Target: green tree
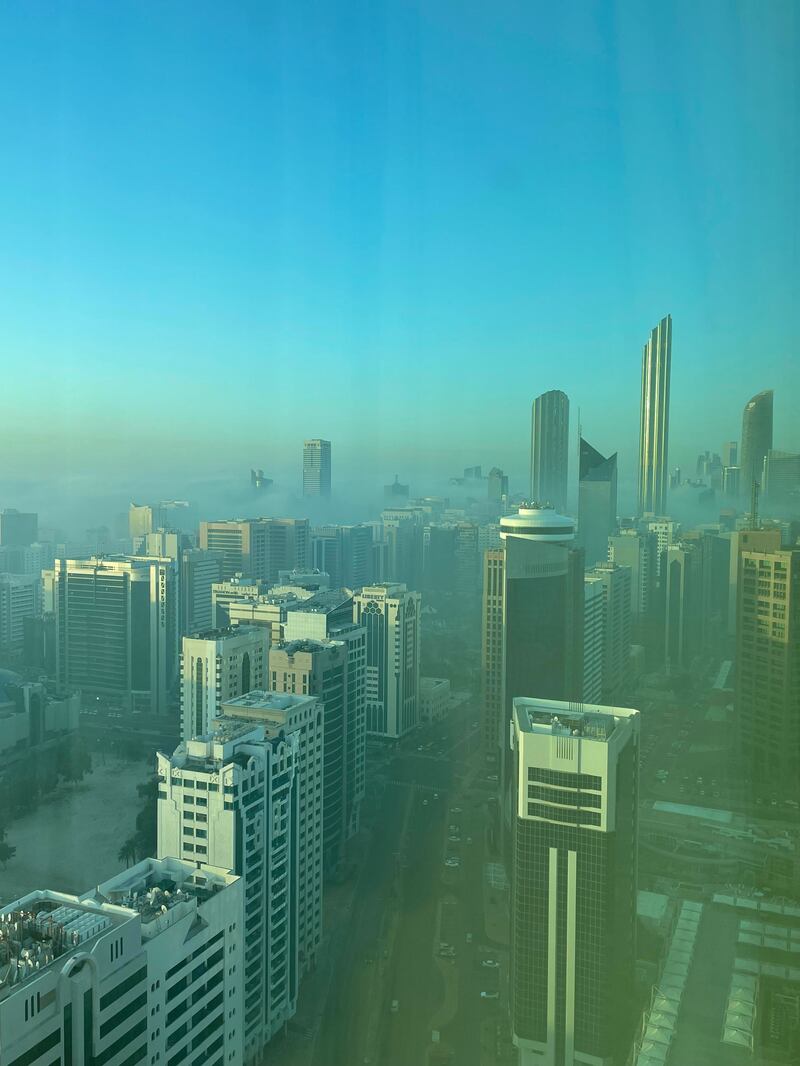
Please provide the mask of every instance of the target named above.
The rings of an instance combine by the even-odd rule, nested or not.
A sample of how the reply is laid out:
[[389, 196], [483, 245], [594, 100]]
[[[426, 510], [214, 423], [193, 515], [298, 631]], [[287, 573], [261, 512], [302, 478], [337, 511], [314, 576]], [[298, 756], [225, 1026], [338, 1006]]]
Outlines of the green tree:
[[9, 860], [13, 858], [16, 853], [16, 846], [9, 845], [5, 839], [6, 831], [5, 826], [0, 829], [0, 864], [4, 868]]
[[137, 858], [135, 837], [131, 836], [122, 845], [117, 856], [118, 861], [125, 863], [126, 868], [135, 863]]

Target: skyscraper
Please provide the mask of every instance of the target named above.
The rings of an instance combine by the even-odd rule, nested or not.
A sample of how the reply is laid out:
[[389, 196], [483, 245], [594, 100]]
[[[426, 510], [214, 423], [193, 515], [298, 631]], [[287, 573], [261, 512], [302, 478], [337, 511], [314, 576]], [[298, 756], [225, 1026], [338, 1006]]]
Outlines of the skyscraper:
[[738, 441], [728, 441], [723, 444], [722, 449], [722, 461], [723, 467], [729, 467], [738, 465]]
[[43, 573], [46, 585], [52, 588], [56, 628], [57, 679], [60, 690], [78, 688], [87, 693], [117, 698], [130, 708], [150, 713], [166, 713], [178, 666], [178, 623], [177, 564], [174, 560], [122, 556], [73, 560], [57, 559], [52, 571]]
[[23, 547], [28, 546], [36, 542], [38, 535], [38, 514], [32, 513], [20, 512], [14, 509], [0, 510], [0, 546]]
[[[352, 597], [331, 591], [288, 607], [285, 628], [285, 641], [290, 642], [306, 639], [323, 642], [332, 641], [343, 643], [347, 650], [347, 691], [345, 761], [345, 820], [347, 839], [357, 833], [360, 825], [360, 813], [366, 786], [366, 630], [352, 621], [353, 610]], [[271, 679], [272, 688], [276, 687], [278, 678]]]
[[635, 996], [639, 715], [635, 709], [586, 705], [577, 711], [570, 703], [518, 697], [513, 701], [514, 811], [512, 879], [512, 953], [510, 982], [513, 1038], [520, 1051], [520, 1066], [572, 1066], [586, 1062], [623, 1066], [630, 1052], [636, 1011]]
[[611, 562], [600, 562], [595, 568], [587, 571], [585, 577], [586, 585], [595, 584], [602, 588], [603, 598], [603, 645], [602, 702], [608, 703], [618, 696], [628, 677], [632, 624], [631, 591], [631, 568]]
[[508, 477], [500, 468], [494, 467], [489, 472], [487, 481], [488, 495], [489, 500], [499, 503], [508, 496], [509, 486], [509, 481]]
[[749, 400], [743, 409], [739, 487], [742, 499], [749, 502], [752, 492], [754, 482], [761, 483], [764, 458], [773, 446], [773, 390], [769, 389], [759, 393]]
[[157, 855], [177, 855], [186, 863], [208, 862], [240, 876], [245, 897], [240, 920], [243, 953], [239, 966], [244, 987], [244, 1008], [240, 1013], [247, 1063], [259, 1061], [264, 1045], [295, 1013], [299, 979], [298, 900], [302, 861], [319, 858], [319, 851], [301, 856], [299, 814], [303, 751], [292, 737], [269, 733], [262, 723], [227, 717], [216, 719], [209, 734], [184, 741], [170, 756], [158, 752]]
[[559, 390], [552, 390], [538, 396], [532, 403], [530, 483], [531, 502], [549, 506], [560, 512], [565, 511], [567, 504], [568, 457], [569, 441], [569, 400], [565, 393]]
[[403, 507], [384, 509], [381, 514], [384, 538], [388, 546], [387, 551], [388, 580], [392, 582], [402, 582], [412, 590], [419, 591], [423, 585], [424, 550], [425, 530], [425, 513], [421, 507]]
[[794, 510], [800, 509], [800, 454], [770, 449], [764, 457], [761, 482], [764, 502], [770, 505], [784, 507], [793, 505]]
[[228, 579], [237, 573], [256, 580], [276, 581], [280, 570], [305, 569], [309, 564], [310, 530], [308, 519], [277, 518], [261, 518], [252, 520], [201, 521], [199, 533], [199, 548], [217, 550], [223, 552], [223, 578]]
[[221, 581], [223, 557], [221, 552], [200, 549], [186, 548], [181, 551], [179, 559], [180, 573], [180, 598], [179, 621], [181, 636], [190, 635], [213, 627], [212, 600], [212, 584]]
[[237, 625], [229, 628], [208, 630], [183, 638], [181, 661], [181, 736], [186, 740], [208, 733], [222, 712], [222, 703], [256, 689], [262, 689], [266, 683], [270, 642], [269, 630], [262, 626]]
[[419, 723], [420, 633], [421, 596], [418, 592], [410, 591], [402, 584], [384, 583], [365, 587], [353, 598], [353, 621], [366, 629], [366, 692], [367, 732], [397, 740]]
[[329, 525], [313, 529], [311, 536], [311, 562], [313, 566], [329, 574], [332, 588], [346, 587], [356, 589], [370, 583], [372, 579], [372, 550], [373, 538], [372, 527], [366, 524], [349, 525]]
[[648, 513], [662, 514], [666, 512], [668, 460], [669, 410], [672, 326], [671, 315], [667, 315], [652, 331], [643, 351], [641, 389], [638, 511], [640, 515]]
[[323, 764], [323, 853], [326, 870], [333, 872], [342, 858], [346, 833], [347, 761], [347, 719], [351, 709], [348, 691], [349, 674], [347, 645], [340, 641], [302, 639], [273, 646], [269, 654], [269, 676], [271, 691], [313, 695], [319, 698], [324, 718], [325, 750]]
[[[298, 820], [298, 888], [296, 897], [297, 941], [301, 976], [313, 967], [322, 937], [323, 882], [322, 877], [322, 835], [323, 799], [322, 778], [324, 758], [324, 721], [322, 709], [316, 697], [255, 690], [223, 705], [224, 716], [262, 725], [268, 738], [290, 738], [294, 746], [292, 761], [297, 769], [298, 787], [296, 808], [284, 810], [284, 817], [293, 817], [296, 809]], [[251, 853], [257, 858], [257, 848]]]
[[575, 521], [547, 508], [520, 508], [519, 513], [501, 518], [501, 548], [486, 551], [484, 564], [483, 625], [482, 641], [484, 736], [495, 751], [505, 752], [513, 698], [537, 688], [547, 698], [578, 700], [582, 699], [584, 614], [583, 552], [575, 547]]
[[741, 533], [738, 567], [739, 576], [737, 602], [735, 703], [740, 745], [755, 779], [788, 785], [796, 781], [800, 768], [800, 562], [800, 549], [766, 548], [762, 530], [752, 534]]
[[580, 442], [578, 542], [583, 547], [587, 567], [607, 558], [609, 536], [615, 533], [617, 526], [617, 453], [605, 458], [581, 436]]
[[323, 439], [304, 440], [303, 459], [303, 496], [308, 497], [329, 497], [331, 493], [331, 442]]

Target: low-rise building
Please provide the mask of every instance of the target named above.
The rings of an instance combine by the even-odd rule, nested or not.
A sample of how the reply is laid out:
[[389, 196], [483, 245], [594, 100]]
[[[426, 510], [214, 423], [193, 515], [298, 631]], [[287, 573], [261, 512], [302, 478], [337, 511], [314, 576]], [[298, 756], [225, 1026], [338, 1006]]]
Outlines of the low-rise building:
[[431, 722], [438, 721], [445, 717], [448, 711], [450, 698], [450, 679], [429, 677], [420, 677], [420, 716], [422, 721]]

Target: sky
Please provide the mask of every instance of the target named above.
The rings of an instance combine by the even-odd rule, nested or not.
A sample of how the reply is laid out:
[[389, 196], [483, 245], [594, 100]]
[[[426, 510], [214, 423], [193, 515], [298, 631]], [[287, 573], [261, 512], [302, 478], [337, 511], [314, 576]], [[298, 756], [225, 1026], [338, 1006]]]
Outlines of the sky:
[[176, 496], [189, 475], [214, 477], [255, 466], [298, 483], [303, 437], [330, 437], [342, 477], [440, 477], [477, 463], [503, 466], [522, 489], [528, 467], [530, 402], [542, 390], [563, 388], [588, 439], [605, 454], [619, 449], [621, 483], [634, 481], [642, 345], [662, 315], [673, 314], [672, 464], [692, 468], [697, 452], [739, 437], [742, 406], [755, 391], [775, 387], [776, 447], [800, 449], [798, 238], [800, 13], [793, 2], [547, 3], [530, 0], [191, 2], [9, 0], [0, 9], [0, 438], [2, 505], [14, 506], [13, 486], [32, 480], [79, 487], [172, 478]]

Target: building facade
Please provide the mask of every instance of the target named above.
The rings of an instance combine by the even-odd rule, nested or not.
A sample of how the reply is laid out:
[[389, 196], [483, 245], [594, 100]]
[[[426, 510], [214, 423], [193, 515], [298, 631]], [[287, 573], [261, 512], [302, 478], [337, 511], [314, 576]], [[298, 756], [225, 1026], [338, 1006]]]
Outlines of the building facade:
[[666, 513], [667, 494], [672, 327], [671, 315], [666, 315], [653, 330], [643, 352], [641, 389], [638, 509], [639, 516], [650, 513], [660, 515]]
[[56, 673], [61, 691], [79, 689], [86, 693], [117, 699], [128, 708], [155, 714], [167, 714], [178, 671], [178, 623], [177, 564], [172, 560], [120, 556], [74, 560], [57, 558], [52, 571], [43, 574], [52, 591], [56, 633]]
[[0, 1047], [8, 1066], [46, 1066], [93, 1063], [114, 1066], [176, 1061], [214, 1066], [242, 1066], [242, 986], [243, 882], [223, 869], [171, 859], [146, 860], [80, 896], [48, 890], [34, 891], [0, 909]]
[[262, 689], [266, 683], [270, 642], [269, 630], [263, 627], [241, 625], [227, 628], [207, 630], [182, 640], [181, 669], [181, 735], [184, 740], [209, 733], [215, 720], [222, 715], [222, 703], [255, 689]]
[[639, 714], [634, 709], [586, 705], [578, 710], [568, 703], [528, 698], [514, 699], [512, 734], [514, 794], [512, 889], [512, 950], [510, 984], [513, 1039], [520, 1052], [520, 1066], [576, 1066], [580, 1063], [625, 1066], [633, 1040], [636, 940]]
[[323, 890], [323, 864], [322, 843], [323, 819], [324, 719], [323, 710], [316, 697], [254, 690], [248, 694], [226, 703], [223, 708], [226, 717], [261, 726], [269, 740], [290, 738], [296, 753], [292, 758], [297, 769], [298, 791], [298, 857], [297, 932], [299, 971], [301, 977], [315, 965], [322, 938]]
[[243, 574], [254, 580], [263, 580], [271, 584], [277, 581], [279, 570], [305, 569], [309, 565], [310, 527], [308, 519], [272, 518], [200, 522], [199, 547], [223, 552], [223, 579], [228, 580], [236, 574]]
[[223, 556], [221, 552], [200, 549], [186, 548], [181, 551], [179, 559], [180, 573], [180, 602], [179, 617], [180, 635], [185, 636], [213, 628], [214, 623], [212, 605], [212, 586], [221, 581], [222, 575]]
[[754, 482], [761, 483], [764, 459], [773, 446], [773, 408], [774, 394], [772, 389], [762, 391], [750, 399], [743, 409], [739, 485], [742, 500], [746, 503], [750, 501]]
[[319, 699], [324, 719], [323, 802], [323, 858], [326, 871], [334, 871], [342, 860], [347, 833], [347, 775], [352, 763], [347, 751], [349, 738], [348, 717], [353, 710], [348, 689], [350, 679], [347, 644], [339, 641], [301, 639], [272, 646], [269, 653], [269, 686], [271, 691], [315, 696]]
[[360, 814], [366, 786], [366, 629], [352, 622], [353, 609], [352, 598], [344, 589], [339, 592], [332, 590], [297, 605], [287, 613], [285, 628], [285, 641], [290, 642], [305, 639], [320, 641], [331, 640], [343, 643], [347, 647], [348, 678], [347, 682], [346, 747], [346, 831], [348, 839], [358, 832], [360, 825]]
[[657, 539], [655, 534], [627, 529], [609, 538], [608, 561], [630, 568], [631, 580], [630, 588], [631, 598], [631, 608], [634, 620], [638, 620], [649, 614], [654, 605], [658, 560]]
[[303, 496], [308, 497], [331, 497], [331, 442], [323, 439], [310, 439], [304, 441], [303, 456]]
[[739, 579], [737, 601], [735, 707], [740, 747], [756, 782], [792, 783], [800, 772], [800, 595], [800, 548], [759, 550], [742, 543], [738, 555]]
[[312, 532], [312, 564], [329, 575], [331, 588], [359, 589], [373, 580], [372, 569], [372, 552], [373, 538], [372, 527], [366, 524], [338, 526], [332, 525], [315, 528]]
[[569, 439], [569, 400], [565, 393], [559, 390], [552, 390], [538, 396], [532, 403], [530, 478], [530, 499], [535, 504], [549, 506], [562, 514], [567, 508], [567, 496]]
[[630, 651], [632, 638], [631, 581], [631, 568], [606, 561], [586, 572], [585, 580], [587, 587], [591, 584], [602, 588], [603, 604], [603, 654], [602, 677], [602, 702], [607, 704], [616, 698], [624, 688], [629, 678]]
[[8, 508], [0, 511], [0, 546], [7, 547], [23, 547], [30, 546], [38, 540], [38, 515], [34, 513], [21, 512], [15, 509]]
[[178, 855], [184, 862], [211, 862], [240, 876], [244, 895], [241, 922], [243, 944], [240, 965], [244, 987], [244, 1000], [240, 1018], [247, 1062], [258, 1062], [265, 1044], [295, 1014], [300, 971], [298, 916], [301, 870], [299, 811], [302, 754], [297, 738], [269, 736], [262, 724], [226, 717], [215, 721], [209, 734], [183, 742], [171, 756], [158, 753], [158, 855]]
[[353, 597], [353, 622], [366, 630], [366, 660], [365, 687], [367, 732], [391, 739], [399, 739], [419, 723], [419, 697], [421, 630], [421, 595], [408, 590], [404, 584], [384, 583], [364, 588]]
[[25, 619], [35, 617], [41, 613], [42, 599], [41, 575], [37, 574], [0, 574], [0, 649], [6, 652], [19, 651], [24, 644]]
[[580, 448], [578, 518], [578, 542], [583, 548], [587, 566], [593, 566], [598, 562], [607, 558], [609, 537], [615, 533], [617, 528], [617, 453], [605, 458], [581, 436]]

